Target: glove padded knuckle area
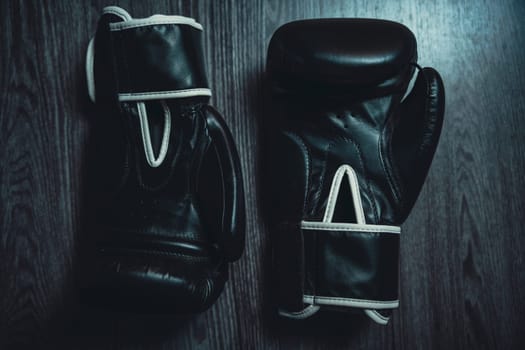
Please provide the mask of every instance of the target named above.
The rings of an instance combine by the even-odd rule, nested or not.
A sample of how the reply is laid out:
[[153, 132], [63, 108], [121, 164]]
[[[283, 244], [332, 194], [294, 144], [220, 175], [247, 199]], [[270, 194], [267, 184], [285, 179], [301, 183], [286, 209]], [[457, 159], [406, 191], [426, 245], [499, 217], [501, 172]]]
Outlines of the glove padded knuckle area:
[[415, 37], [409, 29], [398, 23], [383, 20], [367, 19], [318, 19], [292, 22], [283, 26], [274, 34], [268, 49], [267, 71], [273, 83], [274, 91], [291, 93], [292, 91], [320, 95], [344, 95], [361, 91], [365, 88], [381, 93], [404, 89], [406, 78], [412, 74], [413, 68], [408, 64], [415, 62], [417, 55]]

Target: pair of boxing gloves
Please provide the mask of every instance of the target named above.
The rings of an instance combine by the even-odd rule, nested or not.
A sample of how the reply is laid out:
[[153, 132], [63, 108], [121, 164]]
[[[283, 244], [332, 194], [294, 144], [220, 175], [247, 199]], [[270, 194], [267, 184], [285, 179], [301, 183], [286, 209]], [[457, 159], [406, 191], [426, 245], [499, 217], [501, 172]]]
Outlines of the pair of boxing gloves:
[[[399, 225], [406, 219], [420, 191], [438, 142], [444, 111], [444, 91], [440, 75], [431, 68], [418, 67], [415, 36], [403, 25], [388, 21], [365, 19], [323, 19], [292, 22], [279, 28], [272, 37], [268, 51], [266, 74], [272, 108], [265, 112], [262, 172], [266, 218], [270, 225], [273, 273], [279, 314], [292, 318], [305, 319], [321, 309], [362, 311], [378, 323], [385, 324], [398, 302]], [[89, 44], [86, 63], [88, 91], [97, 108], [88, 151], [86, 196], [90, 215], [88, 222], [87, 264], [82, 289], [90, 301], [113, 309], [150, 312], [185, 313], [205, 310], [219, 297], [228, 275], [228, 264], [240, 258], [244, 247], [245, 207], [241, 167], [233, 139], [221, 115], [207, 103], [212, 93], [207, 80], [201, 43], [203, 26], [187, 17], [158, 15], [134, 20], [125, 10], [115, 6], [104, 8], [94, 39]]]

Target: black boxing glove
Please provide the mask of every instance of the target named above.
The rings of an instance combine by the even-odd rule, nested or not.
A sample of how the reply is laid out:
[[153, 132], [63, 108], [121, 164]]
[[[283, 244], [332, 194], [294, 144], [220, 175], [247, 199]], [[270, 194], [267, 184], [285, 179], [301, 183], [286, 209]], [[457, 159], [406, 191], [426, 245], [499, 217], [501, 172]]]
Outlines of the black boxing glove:
[[[438, 142], [444, 113], [444, 90], [441, 78], [433, 68], [418, 68], [415, 36], [404, 25], [388, 21], [361, 19], [322, 19], [292, 22], [279, 28], [272, 37], [268, 50], [267, 73], [274, 112], [269, 117], [267, 134], [268, 155], [265, 166], [267, 193], [267, 211], [271, 220], [273, 260], [278, 286], [277, 300], [281, 315], [293, 318], [306, 318], [320, 309], [343, 310], [362, 310], [377, 323], [386, 324], [392, 309], [398, 307], [398, 268], [400, 227], [410, 212], [422, 187]], [[417, 78], [409, 84], [417, 69]]]
[[133, 19], [124, 9], [112, 6], [104, 9], [94, 38], [89, 45], [86, 64], [89, 95], [97, 107], [88, 159], [88, 207], [92, 213], [88, 234], [90, 238], [87, 274], [83, 289], [92, 302], [115, 309], [130, 311], [185, 313], [205, 310], [218, 298], [227, 279], [228, 264], [241, 256], [244, 246], [245, 212], [242, 180], [238, 155], [230, 133], [219, 113], [207, 104], [211, 94], [205, 72], [201, 41], [202, 25], [187, 17], [155, 15], [148, 18]]

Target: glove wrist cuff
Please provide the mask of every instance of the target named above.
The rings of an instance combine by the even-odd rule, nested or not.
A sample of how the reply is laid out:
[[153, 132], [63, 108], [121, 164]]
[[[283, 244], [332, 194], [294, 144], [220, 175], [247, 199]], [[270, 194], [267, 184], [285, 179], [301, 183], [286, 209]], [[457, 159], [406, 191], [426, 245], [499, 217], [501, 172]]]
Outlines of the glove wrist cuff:
[[[294, 297], [300, 298], [303, 305], [308, 305], [303, 311], [289, 313], [281, 312], [284, 316], [296, 318], [308, 317], [321, 307], [338, 308], [355, 308], [364, 309], [365, 313], [379, 323], [386, 324], [387, 320], [376, 311], [398, 308], [398, 272], [400, 227], [387, 225], [369, 224], [365, 220], [357, 176], [352, 167], [348, 165], [341, 165], [334, 175], [323, 219], [319, 221], [303, 220], [297, 230], [302, 244], [301, 259], [297, 267], [302, 275], [299, 280], [302, 281], [302, 287]], [[349, 182], [357, 223], [333, 222], [335, 208], [341, 184], [345, 177]]]
[[279, 310], [282, 316], [293, 318], [307, 318], [323, 308], [337, 309], [342, 308], [354, 308], [361, 309], [375, 321], [385, 325], [389, 318], [382, 318], [378, 310], [385, 310], [397, 308], [399, 304], [398, 297], [398, 273], [399, 239], [400, 228], [396, 226], [301, 221], [301, 234], [303, 243], [302, 292], [302, 301], [304, 309], [296, 311]]
[[398, 307], [398, 275], [399, 227], [379, 225], [311, 222], [303, 221], [301, 227], [304, 243], [305, 273], [303, 302], [307, 304], [347, 307], [382, 309], [389, 309]]

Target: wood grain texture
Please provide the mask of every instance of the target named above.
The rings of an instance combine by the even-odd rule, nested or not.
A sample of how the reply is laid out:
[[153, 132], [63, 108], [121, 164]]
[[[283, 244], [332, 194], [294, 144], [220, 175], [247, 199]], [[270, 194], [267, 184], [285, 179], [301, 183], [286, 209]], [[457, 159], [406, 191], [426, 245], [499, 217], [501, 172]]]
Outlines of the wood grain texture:
[[[525, 346], [525, 117], [525, 24], [525, 3], [521, 1], [381, 1], [349, 0], [159, 1], [39, 1], [0, 1], [0, 310], [0, 349], [347, 349], [519, 349]], [[445, 122], [442, 137], [428, 178], [416, 206], [403, 227], [401, 246], [401, 304], [387, 328], [358, 321], [343, 315], [299, 325], [277, 322], [268, 308], [268, 236], [259, 206], [258, 178], [263, 171], [258, 164], [260, 121], [265, 117], [264, 78], [265, 51], [273, 31], [290, 20], [316, 17], [373, 17], [400, 21], [412, 29], [418, 40], [420, 64], [436, 67], [443, 76], [447, 94]], [[87, 98], [84, 73], [84, 52], [102, 7], [111, 4], [121, 5], [137, 18], [161, 12], [195, 17], [205, 27], [205, 51], [208, 74], [214, 92], [213, 103], [223, 113], [239, 149], [245, 181], [248, 219], [245, 255], [230, 270], [230, 280], [218, 302], [206, 313], [183, 319], [153, 316], [115, 315], [85, 308], [77, 302], [74, 288], [77, 254], [82, 223], [83, 157], [93, 109]]]

